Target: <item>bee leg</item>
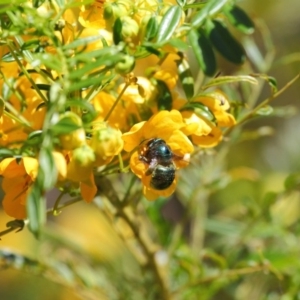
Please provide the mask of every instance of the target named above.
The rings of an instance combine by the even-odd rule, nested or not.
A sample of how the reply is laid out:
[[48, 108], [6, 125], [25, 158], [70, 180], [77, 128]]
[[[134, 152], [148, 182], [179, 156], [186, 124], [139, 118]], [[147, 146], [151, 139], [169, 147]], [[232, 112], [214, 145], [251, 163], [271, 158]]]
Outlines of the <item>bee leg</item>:
[[157, 160], [156, 159], [152, 159], [152, 160], [149, 165], [149, 167], [145, 173], [146, 177], [147, 176], [151, 175], [158, 164]]

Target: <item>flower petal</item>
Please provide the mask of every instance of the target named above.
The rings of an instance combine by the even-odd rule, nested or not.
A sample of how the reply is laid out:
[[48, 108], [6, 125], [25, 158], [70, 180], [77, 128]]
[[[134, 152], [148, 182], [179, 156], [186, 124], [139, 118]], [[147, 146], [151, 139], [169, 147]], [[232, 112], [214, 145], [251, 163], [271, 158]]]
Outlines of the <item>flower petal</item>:
[[2, 175], [4, 177], [11, 178], [23, 176], [27, 173], [24, 167], [23, 161], [22, 159], [18, 164], [16, 158], [5, 158], [0, 164], [0, 175]]
[[85, 181], [80, 183], [80, 186], [81, 194], [84, 200], [89, 203], [89, 202], [93, 201], [94, 198], [97, 192], [97, 185], [96, 187], [94, 180], [94, 176], [91, 172], [89, 180]]

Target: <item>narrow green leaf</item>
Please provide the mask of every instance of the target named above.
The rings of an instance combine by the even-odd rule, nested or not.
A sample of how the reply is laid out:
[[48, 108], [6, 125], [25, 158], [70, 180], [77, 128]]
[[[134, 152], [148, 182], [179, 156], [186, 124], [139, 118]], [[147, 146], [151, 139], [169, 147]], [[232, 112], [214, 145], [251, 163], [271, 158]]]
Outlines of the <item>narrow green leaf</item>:
[[149, 54], [153, 54], [159, 57], [160, 57], [161, 53], [157, 48], [150, 46], [145, 46], [145, 48], [148, 52]]
[[64, 117], [54, 125], [51, 128], [51, 130], [55, 136], [56, 135], [67, 134], [72, 132], [82, 127], [76, 124], [75, 124], [72, 118]]
[[193, 27], [198, 28], [207, 20], [207, 18], [212, 16], [216, 14], [220, 11], [221, 11], [223, 7], [229, 0], [211, 0], [207, 2], [205, 6], [194, 15], [191, 21]]
[[189, 102], [189, 103], [183, 106], [180, 110], [181, 111], [193, 111], [198, 115], [201, 117], [203, 117], [207, 120], [213, 122], [215, 122], [216, 119], [214, 115], [210, 109], [206, 106], [200, 102]]
[[15, 56], [11, 53], [12, 52], [10, 52], [6, 53], [6, 54], [2, 56], [1, 61], [4, 62], [13, 62], [15, 61], [15, 57], [16, 56], [19, 61], [22, 61], [23, 59], [23, 57], [19, 55], [17, 54], [19, 53], [15, 53], [15, 55]]
[[101, 38], [100, 34], [99, 36], [91, 36], [77, 39], [74, 41], [70, 43], [63, 46], [63, 50], [66, 51], [66, 50], [75, 49], [79, 47], [83, 47], [88, 45], [89, 44], [93, 42], [101, 39]]
[[277, 80], [273, 77], [266, 75], [268, 74], [264, 74], [258, 73], [260, 74], [251, 74], [252, 76], [260, 78], [265, 80], [270, 86], [273, 94], [277, 92], [278, 90], [277, 84]]
[[194, 93], [194, 80], [191, 72], [190, 67], [187, 60], [182, 56], [181, 59], [177, 60], [176, 62], [178, 69], [179, 77], [184, 91], [187, 99], [189, 99], [193, 97]]
[[156, 16], [152, 16], [149, 20], [146, 26], [145, 35], [145, 41], [149, 41], [153, 39], [157, 34], [158, 30], [158, 24]]
[[258, 82], [254, 77], [246, 75], [238, 75], [236, 76], [221, 76], [213, 79], [202, 87], [201, 89], [204, 90], [210, 87], [219, 85], [237, 82], [248, 82], [251, 84], [257, 84]]
[[68, 89], [68, 91], [69, 93], [75, 91], [77, 91], [81, 89], [90, 87], [94, 85], [101, 84], [105, 81], [105, 77], [103, 76], [96, 77], [92, 76], [80, 81], [72, 84]]
[[55, 55], [48, 53], [36, 53], [38, 54], [34, 54], [32, 65], [32, 66], [37, 67], [39, 67], [43, 65], [48, 68], [54, 71], [61, 72], [62, 72], [62, 64], [60, 58], [56, 55]]
[[115, 21], [115, 22], [113, 26], [113, 40], [115, 45], [118, 45], [122, 40], [122, 26], [123, 28], [122, 22], [120, 18], [117, 18]]
[[112, 66], [121, 61], [122, 57], [121, 55], [116, 55], [112, 56], [110, 55], [106, 55], [108, 56], [104, 56], [99, 59], [96, 60], [96, 61], [84, 64], [82, 68], [77, 69], [70, 73], [69, 78], [72, 79], [80, 78], [82, 79], [85, 77], [94, 70], [102, 66], [112, 65], [110, 66]]
[[26, 142], [27, 146], [28, 144], [32, 145], [36, 145], [39, 144], [42, 140], [42, 136], [43, 132], [42, 130], [38, 130], [31, 132], [28, 136]]
[[39, 187], [35, 184], [34, 184], [28, 197], [27, 198], [26, 205], [27, 211], [27, 215], [29, 222], [29, 227], [30, 231], [34, 234], [36, 238], [40, 237], [42, 227], [45, 223], [46, 217], [46, 207], [45, 200], [40, 191]]
[[217, 67], [215, 56], [211, 45], [209, 40], [205, 35], [204, 31], [200, 29], [198, 34], [195, 30], [191, 30], [188, 37], [191, 46], [195, 55], [196, 59], [198, 62], [202, 71], [203, 71], [205, 75], [212, 76], [215, 74]]
[[9, 157], [13, 157], [14, 153], [14, 151], [9, 149], [3, 148], [1, 148], [0, 151], [0, 160], [2, 160], [4, 158]]
[[170, 42], [168, 44], [174, 47], [179, 51], [184, 52], [188, 50], [189, 46], [186, 42], [180, 39], [172, 38], [172, 39], [168, 41]]
[[107, 47], [100, 49], [88, 52], [83, 52], [74, 56], [69, 58], [69, 62], [73, 65], [79, 62], [92, 62], [96, 59], [98, 59], [106, 55], [109, 55], [114, 56], [122, 51], [122, 49], [119, 45], [118, 47], [114, 46], [109, 46], [111, 47]]
[[261, 108], [257, 111], [256, 112], [255, 114], [258, 115], [267, 116], [272, 114], [273, 110], [274, 109], [270, 106], [269, 105], [265, 106]]
[[38, 47], [40, 45], [40, 41], [37, 39], [34, 39], [27, 41], [22, 44], [21, 49], [24, 50], [28, 50]]
[[176, 0], [177, 4], [181, 7], [184, 7], [186, 4], [186, 0]]
[[298, 110], [296, 106], [291, 105], [287, 105], [285, 106], [277, 106], [273, 108], [272, 116], [274, 116], [282, 118], [290, 118], [298, 114]]
[[242, 64], [245, 59], [245, 53], [243, 48], [239, 42], [234, 38], [228, 30], [221, 22], [216, 20], [207, 22], [209, 35], [210, 40], [213, 45], [219, 52], [222, 56], [233, 63], [238, 64]]
[[41, 90], [49, 91], [51, 86], [48, 84], [36, 84], [37, 87]]
[[247, 14], [240, 7], [233, 5], [235, 6], [230, 6], [224, 10], [224, 12], [231, 24], [237, 28], [237, 29], [246, 34], [252, 34], [254, 31], [255, 27], [253, 22]]
[[50, 190], [49, 189], [53, 188], [56, 183], [58, 174], [52, 152], [52, 150], [49, 146], [48, 148], [43, 148], [40, 150], [39, 157], [39, 163], [38, 176], [36, 180], [37, 184], [42, 191]]
[[159, 26], [157, 37], [157, 42], [164, 42], [170, 39], [171, 38], [179, 23], [182, 15], [182, 8], [179, 6], [171, 6], [163, 17]]
[[173, 101], [171, 93], [165, 82], [161, 81], [162, 80], [157, 80], [157, 86], [159, 94], [157, 104], [158, 110], [171, 110], [172, 108], [172, 101]]

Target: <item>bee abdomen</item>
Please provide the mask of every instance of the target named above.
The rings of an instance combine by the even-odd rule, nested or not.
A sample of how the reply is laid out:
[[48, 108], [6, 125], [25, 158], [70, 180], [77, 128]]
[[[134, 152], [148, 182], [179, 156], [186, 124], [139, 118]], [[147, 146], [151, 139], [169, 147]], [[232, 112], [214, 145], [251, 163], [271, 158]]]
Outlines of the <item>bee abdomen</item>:
[[152, 174], [150, 183], [151, 187], [157, 190], [162, 190], [166, 189], [171, 186], [175, 178], [175, 168], [174, 164], [171, 164], [167, 166], [162, 165], [158, 164], [154, 169]]

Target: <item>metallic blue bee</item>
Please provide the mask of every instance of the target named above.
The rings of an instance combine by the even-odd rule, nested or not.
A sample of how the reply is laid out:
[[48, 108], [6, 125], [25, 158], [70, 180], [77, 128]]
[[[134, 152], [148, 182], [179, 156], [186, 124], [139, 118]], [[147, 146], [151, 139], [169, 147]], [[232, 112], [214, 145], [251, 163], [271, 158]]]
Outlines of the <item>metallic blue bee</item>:
[[149, 166], [145, 174], [147, 176], [151, 175], [151, 179], [150, 183], [151, 187], [157, 190], [164, 190], [171, 186], [175, 178], [176, 167], [173, 161], [174, 155], [170, 147], [166, 143], [163, 139], [157, 138], [152, 138], [144, 141], [140, 144], [138, 153], [139, 155], [139, 160], [145, 163]]

